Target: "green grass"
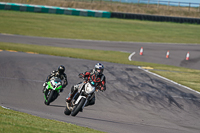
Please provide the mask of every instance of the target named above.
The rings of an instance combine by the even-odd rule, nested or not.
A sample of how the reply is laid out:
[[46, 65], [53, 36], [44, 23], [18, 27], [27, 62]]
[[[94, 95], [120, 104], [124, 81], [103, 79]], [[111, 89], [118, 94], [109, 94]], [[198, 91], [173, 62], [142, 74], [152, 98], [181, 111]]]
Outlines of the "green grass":
[[142, 21], [136, 20], [114, 19], [100, 18], [75, 16], [63, 15], [50, 14], [34, 13], [22, 12], [6, 11], [0, 10], [0, 33], [15, 34], [34, 36], [62, 38], [83, 39], [99, 40], [120, 41], [147, 42], [156, 42], [179, 43], [191, 43], [200, 44], [200, 26], [195, 24], [184, 24], [161, 22]]
[[46, 119], [35, 116], [28, 114], [11, 110], [5, 109], [1, 107], [0, 108], [0, 132], [3, 133], [81, 133], [79, 132], [88, 133], [104, 133], [99, 131], [84, 127], [81, 127], [76, 125], [58, 121], [54, 120]]
[[199, 88], [200, 84], [199, 80], [200, 78], [200, 71], [198, 70], [191, 70], [187, 69], [180, 71], [180, 70], [179, 68], [179, 72], [170, 72], [170, 71], [168, 72], [164, 71], [166, 72], [160, 71], [151, 71], [165, 77], [174, 81], [178, 82], [180, 84], [184, 85], [193, 89], [200, 92], [200, 86]]

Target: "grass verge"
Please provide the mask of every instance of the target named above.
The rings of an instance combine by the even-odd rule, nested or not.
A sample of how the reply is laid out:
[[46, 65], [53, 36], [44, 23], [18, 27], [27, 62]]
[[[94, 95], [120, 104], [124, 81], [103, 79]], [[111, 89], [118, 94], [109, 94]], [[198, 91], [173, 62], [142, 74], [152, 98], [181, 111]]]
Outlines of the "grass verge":
[[117, 41], [145, 42], [151, 42], [184, 43], [189, 43], [200, 44], [200, 26], [195, 24], [184, 24], [161, 22], [142, 21], [136, 20], [114, 19], [101, 18], [87, 17], [76, 16], [62, 15], [50, 14], [36, 13], [8, 11], [4, 11], [0, 10], [0, 33], [12, 34], [33, 36], [46, 37], [62, 38], [81, 39], [100, 40]]
[[76, 126], [76, 125], [58, 121], [54, 120], [46, 119], [35, 116], [28, 114], [11, 110], [0, 107], [0, 132], [3, 133], [78, 133], [82, 132], [87, 133], [104, 133], [99, 131], [84, 127]]
[[[0, 42], [0, 49], [5, 50], [13, 50], [23, 52], [30, 52], [49, 55], [60, 56], [76, 58], [80, 58], [84, 59], [93, 60], [103, 61], [115, 63], [126, 64], [140, 66], [146, 66], [154, 68], [152, 71], [156, 73], [183, 85], [184, 85], [193, 89], [200, 92], [200, 85], [199, 81], [200, 77], [200, 70], [197, 70], [179, 67], [171, 66], [167, 65], [150, 63], [135, 61], [130, 61], [129, 62], [128, 57], [130, 53], [127, 53], [115, 51], [92, 50], [88, 49], [82, 49], [68, 48], [54, 47], [48, 46], [34, 45], [26, 44], [6, 43]], [[188, 74], [187, 75], [187, 76], [184, 75]]]

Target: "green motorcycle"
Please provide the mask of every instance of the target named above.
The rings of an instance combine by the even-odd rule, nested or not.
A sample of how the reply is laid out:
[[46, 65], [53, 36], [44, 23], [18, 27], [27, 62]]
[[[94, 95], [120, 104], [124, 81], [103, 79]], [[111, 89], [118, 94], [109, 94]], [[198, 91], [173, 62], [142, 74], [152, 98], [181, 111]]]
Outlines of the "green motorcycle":
[[56, 99], [59, 95], [60, 91], [62, 88], [62, 82], [60, 78], [54, 77], [49, 81], [48, 81], [44, 92], [44, 96], [45, 100], [44, 102], [47, 106], [48, 105]]

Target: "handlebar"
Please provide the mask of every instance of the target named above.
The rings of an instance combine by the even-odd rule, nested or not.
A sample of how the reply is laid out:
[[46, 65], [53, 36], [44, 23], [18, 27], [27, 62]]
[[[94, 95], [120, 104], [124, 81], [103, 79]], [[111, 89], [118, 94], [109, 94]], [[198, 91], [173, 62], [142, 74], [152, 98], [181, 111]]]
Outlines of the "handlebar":
[[[89, 78], [80, 76], [78, 77], [81, 78], [85, 81], [82, 82], [85, 83], [90, 82], [91, 85], [95, 86], [97, 92], [100, 91], [104, 92], [103, 91], [105, 90], [100, 90], [102, 89], [98, 86], [96, 86], [98, 85], [94, 82], [87, 79]], [[93, 83], [92, 84], [92, 82], [93, 82]]]

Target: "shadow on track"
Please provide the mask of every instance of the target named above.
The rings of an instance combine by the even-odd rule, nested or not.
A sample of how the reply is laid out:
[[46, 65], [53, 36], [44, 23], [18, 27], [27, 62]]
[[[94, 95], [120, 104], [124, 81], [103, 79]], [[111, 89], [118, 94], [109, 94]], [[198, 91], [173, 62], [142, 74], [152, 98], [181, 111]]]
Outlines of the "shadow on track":
[[67, 106], [57, 105], [49, 105], [47, 106], [59, 107], [63, 107], [63, 108]]

